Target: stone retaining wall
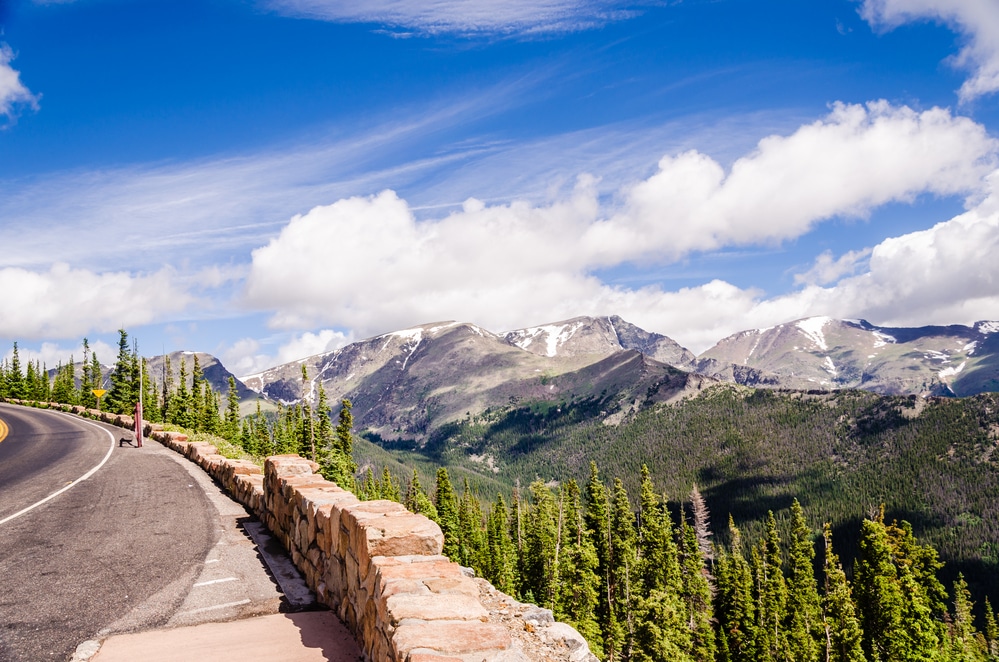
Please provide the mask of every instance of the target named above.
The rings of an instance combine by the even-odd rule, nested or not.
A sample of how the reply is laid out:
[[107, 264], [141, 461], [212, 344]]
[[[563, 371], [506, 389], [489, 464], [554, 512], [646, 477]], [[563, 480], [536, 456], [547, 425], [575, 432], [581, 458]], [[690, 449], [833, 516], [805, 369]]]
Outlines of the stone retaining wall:
[[363, 501], [317, 474], [317, 464], [292, 454], [268, 457], [263, 471], [251, 462], [225, 459], [211, 443], [190, 443], [183, 434], [153, 431], [151, 437], [193, 460], [260, 518], [281, 541], [319, 600], [333, 609], [356, 636], [368, 659], [404, 662], [436, 662], [446, 660], [493, 660], [516, 659], [503, 654], [511, 649], [511, 636], [503, 626], [486, 622], [488, 614], [479, 601], [477, 584], [463, 574], [461, 567], [441, 555], [443, 536], [438, 525], [424, 516], [412, 513], [393, 501]]
[[[211, 443], [189, 441], [186, 435], [146, 424], [146, 436], [180, 453], [203, 468], [237, 500], [248, 508], [279, 538], [321, 603], [328, 605], [354, 633], [368, 660], [380, 662], [510, 662], [533, 659], [513, 640], [509, 628], [493, 621], [480, 599], [479, 584], [442, 554], [443, 535], [437, 523], [390, 500], [363, 501], [317, 474], [318, 465], [294, 454], [268, 457], [263, 470], [253, 462], [224, 458]], [[49, 408], [67, 411], [130, 429], [134, 428], [133, 418], [51, 403]], [[583, 644], [575, 643], [574, 654], [565, 659], [593, 659]]]

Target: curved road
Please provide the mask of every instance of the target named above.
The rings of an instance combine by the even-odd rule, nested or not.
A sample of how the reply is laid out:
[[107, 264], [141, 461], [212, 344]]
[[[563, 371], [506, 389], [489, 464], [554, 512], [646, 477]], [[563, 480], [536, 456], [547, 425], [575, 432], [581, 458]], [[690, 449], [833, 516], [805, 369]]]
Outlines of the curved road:
[[[8, 429], [0, 449], [0, 662], [66, 660], [78, 644], [113, 624], [125, 622], [136, 629], [164, 624], [182, 603], [218, 536], [217, 511], [183, 466], [160, 449], [117, 447], [120, 430], [59, 413], [0, 404], [0, 418]], [[68, 489], [30, 510], [24, 510], [70, 485]]]

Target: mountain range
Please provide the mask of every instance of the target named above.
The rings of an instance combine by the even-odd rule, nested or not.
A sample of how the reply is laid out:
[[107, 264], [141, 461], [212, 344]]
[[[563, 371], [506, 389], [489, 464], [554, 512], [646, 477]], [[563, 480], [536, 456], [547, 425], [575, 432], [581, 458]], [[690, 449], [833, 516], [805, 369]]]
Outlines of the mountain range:
[[[887, 395], [964, 396], [999, 389], [999, 322], [908, 328], [878, 327], [865, 321], [812, 317], [769, 328], [738, 332], [697, 356], [668, 337], [642, 329], [616, 317], [583, 317], [497, 334], [470, 323], [440, 322], [385, 334], [241, 378], [247, 388], [267, 398], [288, 404], [304, 399], [313, 403], [320, 383], [334, 406], [343, 397], [352, 401], [356, 427], [388, 439], [425, 439], [435, 428], [491, 410], [527, 402], [568, 402], [597, 397], [604, 402], [606, 421], [612, 423], [648, 404], [684, 397], [717, 382], [734, 382], [746, 386], [813, 391], [861, 389]], [[308, 378], [301, 379], [304, 364]]]

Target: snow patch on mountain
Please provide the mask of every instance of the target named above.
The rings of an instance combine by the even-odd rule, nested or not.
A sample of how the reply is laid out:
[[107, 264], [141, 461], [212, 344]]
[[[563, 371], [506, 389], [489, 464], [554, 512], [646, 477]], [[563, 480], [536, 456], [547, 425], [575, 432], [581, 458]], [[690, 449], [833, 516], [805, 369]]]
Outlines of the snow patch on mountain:
[[822, 316], [820, 317], [814, 317], [801, 320], [795, 323], [798, 329], [799, 329], [822, 350], [826, 351], [828, 348], [823, 331], [824, 326], [832, 320], [828, 317]]
[[962, 349], [962, 351], [966, 352], [968, 356], [972, 356], [977, 346], [977, 341], [973, 341], [966, 344]]
[[938, 376], [941, 380], [946, 380], [957, 375], [962, 372], [967, 362], [968, 361], [964, 361], [956, 367], [949, 367], [939, 371]]
[[999, 322], [993, 321], [985, 321], [979, 322], [976, 326], [976, 330], [980, 333], [984, 335], [988, 335], [999, 331]]
[[546, 356], [553, 357], [557, 355], [558, 348], [571, 338], [581, 327], [585, 326], [586, 321], [579, 321], [572, 324], [548, 325], [523, 329], [518, 333], [519, 337], [512, 340], [514, 344], [522, 349], [527, 350], [538, 338], [544, 338], [546, 345]]
[[827, 356], [823, 363], [823, 368], [834, 377], [839, 373], [834, 363], [831, 358]]
[[451, 322], [432, 327], [428, 331], [428, 333], [433, 334], [446, 329], [451, 328], [460, 324], [459, 322]]
[[897, 339], [891, 335], [878, 331], [874, 331], [873, 333], [876, 339], [874, 345], [875, 348], [883, 347], [889, 344], [893, 344], [897, 343]]

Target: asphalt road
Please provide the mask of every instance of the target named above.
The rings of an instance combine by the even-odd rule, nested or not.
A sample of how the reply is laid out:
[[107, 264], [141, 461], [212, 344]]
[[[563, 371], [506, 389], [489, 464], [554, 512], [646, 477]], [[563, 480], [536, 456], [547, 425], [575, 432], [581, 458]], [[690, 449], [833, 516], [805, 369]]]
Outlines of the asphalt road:
[[[10, 430], [0, 445], [0, 662], [66, 660], [80, 642], [112, 629], [141, 629], [165, 624], [183, 604], [221, 535], [218, 512], [186, 468], [155, 442], [141, 449], [116, 444], [122, 430], [92, 423], [64, 414], [0, 404], [0, 417]], [[13, 518], [7, 519], [95, 470], [93, 474], [45, 503]]]

